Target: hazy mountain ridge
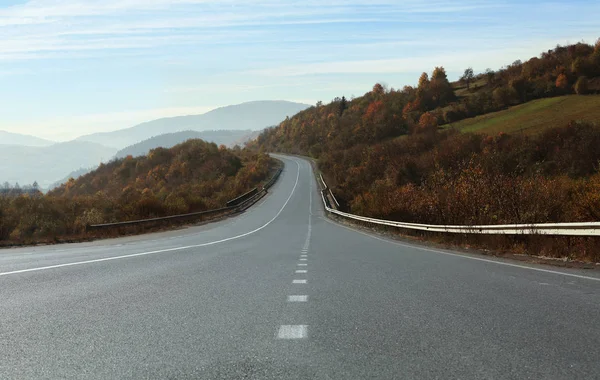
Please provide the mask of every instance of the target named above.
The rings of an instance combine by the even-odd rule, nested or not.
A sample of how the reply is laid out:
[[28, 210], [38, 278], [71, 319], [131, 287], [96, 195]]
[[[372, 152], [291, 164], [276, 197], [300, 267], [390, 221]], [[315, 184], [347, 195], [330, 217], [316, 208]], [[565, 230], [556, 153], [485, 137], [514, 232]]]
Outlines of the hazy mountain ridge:
[[15, 145], [36, 147], [49, 146], [56, 142], [29, 135], [9, 132], [0, 130], [0, 145]]
[[142, 123], [132, 127], [111, 132], [94, 133], [77, 138], [78, 141], [88, 141], [121, 149], [139, 142], [162, 134], [186, 131], [233, 130], [259, 130], [271, 125], [278, 124], [287, 117], [296, 114], [310, 106], [306, 104], [283, 101], [255, 101], [218, 108], [204, 114], [172, 117], [159, 119]]
[[36, 147], [12, 145], [3, 146], [0, 150], [0, 181], [12, 183], [32, 183], [36, 180], [42, 188], [47, 188], [53, 183], [78, 167], [94, 167], [103, 161], [107, 161], [114, 156], [116, 150], [99, 144], [83, 141], [72, 141], [63, 143], [58, 143], [45, 147]]
[[70, 178], [77, 179], [83, 175], [84, 175], [96, 169], [97, 167], [98, 166], [94, 166], [86, 168], [83, 167], [79, 169], [75, 170], [71, 172], [66, 176], [59, 180], [49, 185], [47, 188], [48, 191], [52, 190], [57, 187], [58, 187], [67, 182]]
[[250, 137], [254, 132], [250, 130], [221, 130], [217, 131], [205, 131], [201, 132], [193, 131], [184, 131], [172, 133], [161, 134], [129, 146], [118, 151], [114, 157], [121, 158], [131, 155], [134, 157], [145, 155], [152, 149], [159, 147], [170, 148], [176, 145], [184, 142], [190, 139], [201, 139], [208, 142], [213, 142], [219, 145], [233, 146], [240, 141], [244, 141]]

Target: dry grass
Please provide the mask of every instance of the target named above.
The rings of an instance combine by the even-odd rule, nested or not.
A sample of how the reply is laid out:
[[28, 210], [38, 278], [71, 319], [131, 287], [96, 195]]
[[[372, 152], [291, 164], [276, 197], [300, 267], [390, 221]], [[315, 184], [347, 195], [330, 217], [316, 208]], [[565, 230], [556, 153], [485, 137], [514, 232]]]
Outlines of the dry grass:
[[600, 95], [591, 95], [585, 96], [569, 95], [559, 97], [540, 99], [512, 107], [506, 110], [491, 113], [453, 123], [448, 125], [459, 129], [464, 132], [486, 133], [492, 135], [502, 132], [509, 133], [519, 133], [534, 134], [548, 128], [565, 126], [572, 120], [589, 122], [600, 124]]

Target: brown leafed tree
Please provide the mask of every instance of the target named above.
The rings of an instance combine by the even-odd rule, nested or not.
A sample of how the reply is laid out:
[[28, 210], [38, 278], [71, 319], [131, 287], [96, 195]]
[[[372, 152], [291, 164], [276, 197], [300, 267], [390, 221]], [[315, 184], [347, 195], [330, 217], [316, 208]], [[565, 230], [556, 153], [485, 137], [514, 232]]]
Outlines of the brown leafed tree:
[[588, 93], [588, 79], [584, 76], [580, 76], [582, 77], [579, 77], [574, 87], [575, 92], [579, 95], [584, 95]]
[[558, 76], [555, 83], [555, 85], [556, 87], [562, 90], [566, 90], [567, 89], [569, 85], [567, 76], [563, 73], [559, 75]]

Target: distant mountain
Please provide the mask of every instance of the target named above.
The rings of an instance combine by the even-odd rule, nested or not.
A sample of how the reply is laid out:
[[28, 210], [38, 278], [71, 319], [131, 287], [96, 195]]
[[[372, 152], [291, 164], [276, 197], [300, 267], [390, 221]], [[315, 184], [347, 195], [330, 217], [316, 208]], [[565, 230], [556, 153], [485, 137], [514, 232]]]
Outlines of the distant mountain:
[[82, 167], [96, 167], [100, 162], [110, 160], [116, 152], [116, 149], [103, 146], [95, 143], [83, 141], [71, 141], [63, 143], [58, 143], [45, 147], [35, 147], [8, 145], [0, 147], [0, 182], [27, 184], [37, 181], [41, 188], [47, 188], [54, 182], [64, 177], [65, 174]]
[[13, 133], [5, 131], [0, 130], [0, 145], [10, 145], [33, 146], [37, 147], [42, 146], [48, 146], [54, 144], [55, 142], [47, 140], [33, 136], [23, 134]]
[[150, 138], [167, 133], [186, 131], [233, 130], [257, 130], [280, 123], [288, 116], [292, 116], [310, 106], [305, 104], [283, 101], [254, 101], [215, 109], [205, 114], [164, 118], [147, 122], [128, 128], [116, 131], [92, 134], [79, 137], [77, 141], [88, 141], [120, 149]]
[[130, 155], [134, 157], [145, 155], [152, 149], [159, 147], [169, 148], [186, 141], [190, 139], [201, 139], [208, 142], [213, 142], [219, 145], [233, 146], [239, 141], [249, 138], [254, 132], [250, 130], [224, 130], [220, 131], [206, 131], [202, 132], [192, 131], [184, 131], [159, 135], [129, 146], [118, 151], [115, 156], [117, 158], [122, 158]]
[[264, 130], [259, 130], [255, 131], [250, 131], [252, 132], [235, 141], [231, 144], [232, 146], [239, 145], [240, 147], [244, 147], [246, 143], [256, 139], [263, 131]]

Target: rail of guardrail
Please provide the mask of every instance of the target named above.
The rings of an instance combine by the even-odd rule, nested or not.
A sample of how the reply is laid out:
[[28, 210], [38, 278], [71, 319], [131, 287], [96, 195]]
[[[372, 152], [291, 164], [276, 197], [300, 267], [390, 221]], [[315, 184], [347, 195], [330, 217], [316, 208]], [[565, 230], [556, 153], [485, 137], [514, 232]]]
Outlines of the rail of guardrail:
[[257, 187], [253, 189], [244, 194], [241, 195], [231, 200], [226, 203], [226, 207], [235, 206], [241, 204], [245, 201], [249, 199], [258, 193], [258, 189]]
[[[472, 234], [496, 234], [519, 235], [549, 235], [572, 236], [600, 236], [600, 222], [547, 223], [539, 224], [515, 224], [493, 225], [435, 225], [415, 223], [409, 223], [365, 217], [336, 210], [330, 207], [322, 191], [321, 192], [322, 200], [326, 211], [335, 215], [354, 220], [374, 224], [414, 230], [447, 233]], [[323, 190], [331, 191], [321, 176], [321, 180], [324, 186]]]
[[215, 215], [243, 211], [261, 197], [276, 181], [282, 172], [282, 168], [279, 168], [276, 172], [265, 184], [260, 190], [256, 188], [228, 202], [226, 207], [198, 212], [161, 217], [128, 221], [90, 225], [85, 226], [87, 231], [99, 230], [117, 227], [124, 227], [136, 225], [147, 224], [164, 221], [183, 220], [197, 218], [203, 216]]

